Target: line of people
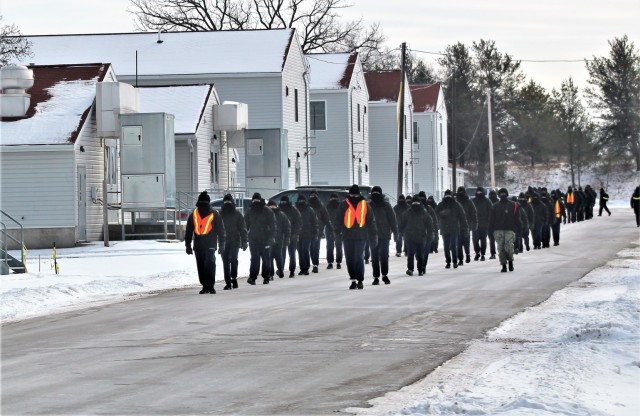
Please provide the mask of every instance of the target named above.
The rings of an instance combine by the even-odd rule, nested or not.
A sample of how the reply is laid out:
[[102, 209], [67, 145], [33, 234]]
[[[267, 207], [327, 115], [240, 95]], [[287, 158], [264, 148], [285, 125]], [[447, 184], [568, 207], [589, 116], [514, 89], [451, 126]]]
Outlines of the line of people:
[[[215, 293], [216, 249], [221, 256], [226, 290], [238, 288], [237, 276], [239, 250], [250, 250], [249, 284], [255, 285], [259, 275], [263, 278], [263, 284], [269, 284], [275, 277], [284, 278], [287, 256], [289, 278], [310, 273], [318, 273], [321, 238], [326, 238], [327, 269], [340, 269], [344, 258], [351, 283], [348, 289], [364, 289], [365, 263], [371, 262], [374, 285], [389, 284], [389, 247], [393, 237], [397, 257], [407, 256], [407, 276], [424, 276], [430, 254], [438, 252], [439, 236], [442, 240], [446, 269], [457, 268], [471, 262], [471, 248], [474, 252], [474, 262], [499, 257], [501, 272], [514, 271], [514, 255], [530, 249], [530, 239], [534, 250], [549, 247], [552, 237], [555, 246], [560, 244], [560, 223], [592, 219], [595, 200], [590, 186], [574, 192], [570, 186], [564, 195], [559, 189], [549, 192], [544, 188], [533, 188], [510, 198], [505, 188], [485, 194], [484, 188], [478, 187], [474, 198], [469, 198], [464, 187], [459, 187], [455, 194], [450, 190], [445, 191], [442, 201], [438, 203], [424, 192], [411, 196], [399, 195], [397, 204], [392, 208], [379, 186], [372, 187], [369, 202], [361, 195], [358, 185], [353, 185], [345, 199], [340, 201], [337, 193], [332, 193], [326, 208], [322, 203], [316, 190], [311, 190], [308, 202], [304, 195], [300, 195], [294, 206], [286, 195], [278, 202], [271, 200], [266, 203], [259, 193], [253, 194], [251, 206], [245, 217], [237, 210], [232, 195], [224, 195], [221, 212], [213, 211], [207, 191], [200, 194], [196, 207], [187, 222], [185, 241], [187, 254], [195, 254], [202, 293]], [[611, 213], [606, 206], [608, 195], [601, 188], [600, 209]]]

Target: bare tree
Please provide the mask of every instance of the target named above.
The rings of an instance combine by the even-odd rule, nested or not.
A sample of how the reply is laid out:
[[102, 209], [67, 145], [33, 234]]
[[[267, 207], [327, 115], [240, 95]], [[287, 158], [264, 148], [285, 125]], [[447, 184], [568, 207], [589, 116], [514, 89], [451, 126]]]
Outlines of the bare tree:
[[316, 52], [352, 51], [362, 48], [379, 48], [385, 38], [377, 24], [366, 27], [362, 19], [345, 22], [341, 20], [340, 10], [353, 7], [344, 0], [130, 0], [133, 8], [130, 12], [136, 16], [136, 25], [140, 30], [199, 31], [295, 28], [300, 38], [303, 53]]
[[32, 55], [31, 50], [31, 43], [23, 37], [19, 29], [14, 25], [6, 25], [2, 24], [3, 16], [0, 14], [0, 66], [4, 66], [9, 64], [15, 59], [20, 59]]

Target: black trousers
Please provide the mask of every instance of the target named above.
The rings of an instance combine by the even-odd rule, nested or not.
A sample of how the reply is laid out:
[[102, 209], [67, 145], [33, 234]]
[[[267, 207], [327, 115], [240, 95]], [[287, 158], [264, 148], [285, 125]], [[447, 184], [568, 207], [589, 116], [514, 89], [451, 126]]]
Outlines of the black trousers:
[[213, 289], [215, 281], [216, 265], [216, 260], [215, 256], [216, 248], [208, 248], [206, 249], [194, 249], [194, 253], [196, 262], [199, 280], [204, 290], [209, 290]]

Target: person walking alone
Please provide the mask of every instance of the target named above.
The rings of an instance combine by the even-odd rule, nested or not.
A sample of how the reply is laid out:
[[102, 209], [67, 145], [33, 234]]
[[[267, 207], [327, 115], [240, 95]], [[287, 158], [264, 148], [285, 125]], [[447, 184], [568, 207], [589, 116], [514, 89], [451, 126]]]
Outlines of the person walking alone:
[[602, 216], [602, 211], [604, 210], [609, 214], [607, 215], [611, 216], [611, 213], [607, 206], [607, 203], [609, 199], [609, 196], [605, 191], [603, 187], [600, 188], [599, 208], [599, 212], [598, 216]]
[[635, 214], [636, 221], [637, 227], [640, 227], [640, 186], [637, 186], [634, 191], [634, 192], [631, 197], [630, 202], [631, 207], [633, 210]]
[[225, 228], [220, 214], [211, 207], [210, 198], [206, 190], [199, 195], [195, 208], [187, 220], [185, 235], [186, 254], [190, 255], [195, 254], [195, 257], [199, 280], [202, 287], [200, 294], [215, 294], [216, 292], [214, 287], [216, 270], [216, 248], [219, 247], [218, 252], [221, 255], [225, 248]]

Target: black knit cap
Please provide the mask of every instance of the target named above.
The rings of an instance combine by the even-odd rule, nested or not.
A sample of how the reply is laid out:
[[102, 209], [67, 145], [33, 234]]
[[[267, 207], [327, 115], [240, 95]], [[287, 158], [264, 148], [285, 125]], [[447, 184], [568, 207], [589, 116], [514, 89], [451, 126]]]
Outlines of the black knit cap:
[[484, 188], [479, 186], [478, 188], [477, 186], [476, 193], [481, 192], [484, 196]]
[[267, 206], [271, 207], [272, 206], [277, 207], [277, 203], [273, 200], [269, 200]]
[[452, 195], [452, 191], [448, 189], [444, 192], [444, 195]]
[[288, 196], [287, 195], [283, 195], [280, 199], [281, 202], [288, 202], [290, 201]]
[[405, 200], [405, 196], [402, 194], [400, 194], [397, 199], [399, 200], [397, 201], [400, 201]]
[[357, 184], [353, 184], [350, 188], [349, 190], [349, 194], [354, 195], [358, 195], [360, 194], [360, 190], [358, 185]]
[[312, 189], [310, 193], [310, 197], [313, 196], [313, 195], [318, 196], [318, 191], [316, 189]]
[[374, 186], [373, 188], [372, 186], [371, 193], [377, 193], [382, 194], [382, 190], [380, 186]]
[[338, 194], [334, 192], [333, 191], [330, 195], [330, 198], [338, 198]]
[[208, 191], [203, 191], [199, 196], [197, 201], [198, 203], [203, 202], [210, 203], [210, 197], [207, 192]]
[[229, 201], [233, 202], [234, 200], [232, 195], [230, 194], [225, 194], [223, 198], [223, 202], [225, 201]]
[[508, 192], [506, 188], [500, 188], [498, 192], [499, 196], [501, 194], [506, 194], [508, 196], [509, 193]]
[[418, 193], [418, 197], [420, 198], [424, 198], [425, 200], [427, 197], [426, 193], [425, 191], [421, 191]]
[[298, 197], [297, 201], [306, 201], [306, 199], [307, 199], [305, 195], [301, 194]]
[[260, 193], [257, 192], [253, 194], [252, 199], [253, 200], [261, 200], [262, 198]]
[[460, 193], [465, 193], [466, 191], [464, 187], [462, 186], [460, 186], [457, 188], [457, 192]]

